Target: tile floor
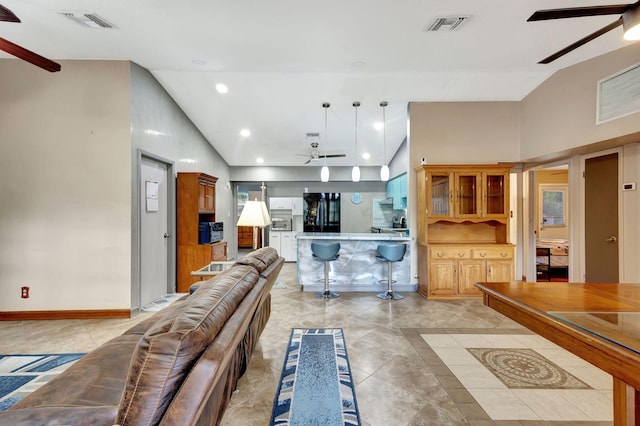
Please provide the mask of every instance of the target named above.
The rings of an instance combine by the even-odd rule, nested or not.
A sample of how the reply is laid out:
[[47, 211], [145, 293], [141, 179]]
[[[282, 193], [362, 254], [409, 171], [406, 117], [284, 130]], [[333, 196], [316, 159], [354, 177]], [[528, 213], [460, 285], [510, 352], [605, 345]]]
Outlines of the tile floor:
[[[405, 293], [405, 299], [391, 302], [378, 299], [373, 293], [344, 293], [336, 300], [315, 299], [311, 293], [301, 292], [296, 282], [295, 263], [286, 263], [279, 278], [287, 287], [272, 289], [272, 314], [254, 353], [248, 370], [241, 380], [222, 421], [224, 426], [268, 425], [291, 327], [341, 327], [344, 331], [363, 426], [414, 425], [589, 425], [594, 426], [611, 425], [611, 379], [607, 375], [543, 340], [511, 320], [482, 305], [481, 301], [429, 301], [414, 293]], [[490, 386], [486, 388], [472, 381], [487, 374], [464, 365], [455, 365], [456, 354], [442, 347], [444, 339], [459, 344], [451, 350], [463, 351], [467, 341], [481, 338], [498, 345], [530, 347], [593, 387], [595, 391], [567, 391], [559, 398], [549, 399], [545, 392], [515, 390]], [[89, 351], [153, 313], [142, 313], [130, 320], [0, 321], [1, 353], [68, 352]], [[598, 392], [589, 397], [584, 392]]]

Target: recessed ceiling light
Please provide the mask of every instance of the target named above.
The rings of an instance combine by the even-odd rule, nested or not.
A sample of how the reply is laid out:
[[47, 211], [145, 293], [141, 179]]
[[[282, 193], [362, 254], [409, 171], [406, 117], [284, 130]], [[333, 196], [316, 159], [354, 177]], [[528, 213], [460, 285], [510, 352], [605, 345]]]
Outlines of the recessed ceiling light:
[[362, 158], [364, 159], [368, 159], [370, 158], [370, 154], [365, 152], [365, 153], [362, 154]]
[[258, 157], [257, 159], [256, 157], [256, 161], [258, 164], [262, 164], [264, 163], [264, 159], [262, 157]]
[[243, 137], [249, 137], [251, 134], [250, 130], [246, 129], [243, 129], [240, 131], [240, 135]]
[[226, 94], [228, 92], [228, 88], [225, 84], [219, 83], [215, 86], [217, 91], [222, 94]]
[[384, 123], [382, 122], [375, 122], [373, 125], [374, 129], [377, 130], [382, 130], [384, 127]]

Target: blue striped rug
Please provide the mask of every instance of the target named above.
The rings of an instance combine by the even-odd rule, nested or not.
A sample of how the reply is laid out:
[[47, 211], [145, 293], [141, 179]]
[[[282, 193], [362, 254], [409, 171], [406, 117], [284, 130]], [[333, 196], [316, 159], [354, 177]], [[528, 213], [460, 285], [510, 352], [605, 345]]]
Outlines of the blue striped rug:
[[82, 353], [73, 353], [71, 354], [28, 354], [0, 355], [0, 411], [4, 411], [59, 374], [80, 358], [86, 354]]
[[279, 384], [274, 403], [270, 426], [288, 426], [317, 425], [330, 426], [337, 425], [360, 425], [359, 413], [342, 329], [305, 329], [293, 328], [291, 334]]

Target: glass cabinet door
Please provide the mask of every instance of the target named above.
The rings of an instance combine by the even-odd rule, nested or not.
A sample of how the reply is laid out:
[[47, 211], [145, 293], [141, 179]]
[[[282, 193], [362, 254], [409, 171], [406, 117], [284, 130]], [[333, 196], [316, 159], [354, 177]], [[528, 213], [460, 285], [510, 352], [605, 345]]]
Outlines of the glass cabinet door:
[[429, 210], [428, 215], [432, 217], [435, 216], [444, 216], [448, 217], [452, 216], [452, 208], [451, 204], [452, 200], [451, 193], [452, 188], [450, 174], [448, 173], [439, 174], [431, 173], [428, 186], [428, 190], [430, 195], [429, 201]]
[[503, 173], [494, 174], [486, 173], [484, 181], [485, 207], [485, 216], [506, 216], [508, 212], [508, 207], [506, 204], [506, 196], [508, 189], [508, 175]]
[[481, 173], [456, 173], [456, 195], [457, 193], [456, 214], [457, 217], [476, 217], [480, 215], [480, 203], [481, 199], [480, 195]]

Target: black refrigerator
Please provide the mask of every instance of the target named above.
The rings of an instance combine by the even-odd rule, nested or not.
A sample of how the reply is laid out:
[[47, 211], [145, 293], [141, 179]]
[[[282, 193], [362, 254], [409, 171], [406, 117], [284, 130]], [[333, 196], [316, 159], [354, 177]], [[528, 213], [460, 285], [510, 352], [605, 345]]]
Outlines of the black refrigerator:
[[303, 216], [304, 224], [303, 228], [304, 232], [327, 232], [340, 233], [340, 193], [305, 193], [303, 197], [304, 201], [304, 209]]

